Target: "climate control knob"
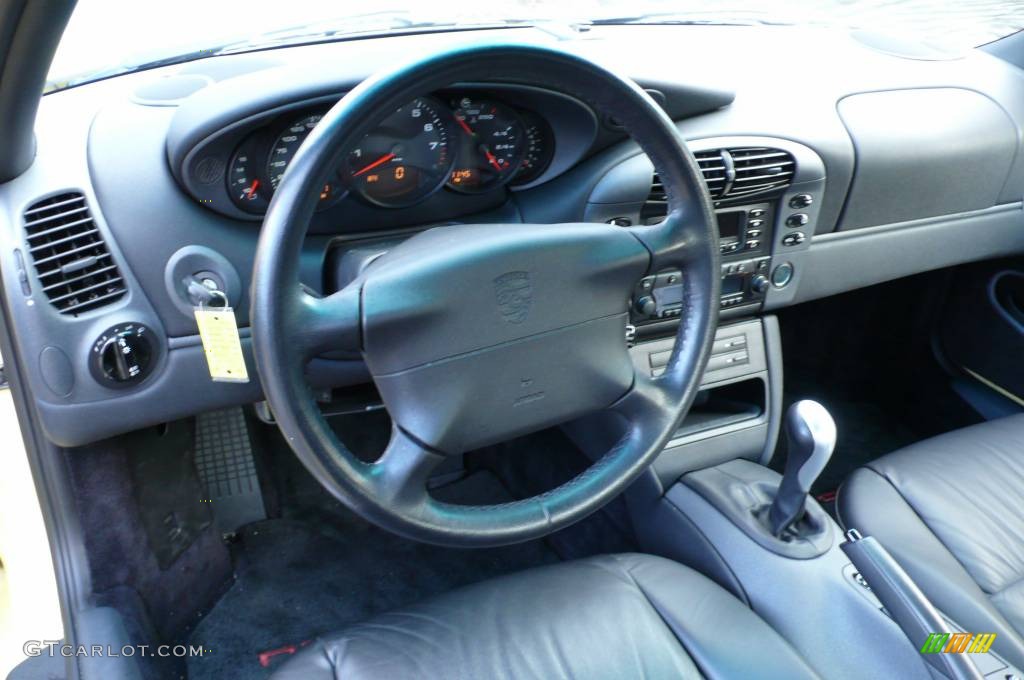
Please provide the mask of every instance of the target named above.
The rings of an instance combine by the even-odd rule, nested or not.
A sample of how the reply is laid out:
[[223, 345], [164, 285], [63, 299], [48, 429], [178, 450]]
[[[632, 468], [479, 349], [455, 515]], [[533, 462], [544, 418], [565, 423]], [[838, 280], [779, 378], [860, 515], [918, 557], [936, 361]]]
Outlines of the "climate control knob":
[[150, 338], [152, 333], [146, 326], [136, 323], [127, 323], [112, 327], [102, 334], [93, 344], [90, 366], [93, 374], [100, 382], [110, 387], [122, 387], [134, 384], [145, 378], [149, 371], [155, 350]]
[[763, 294], [768, 289], [770, 282], [767, 276], [761, 274], [757, 274], [750, 279], [750, 288], [754, 293]]

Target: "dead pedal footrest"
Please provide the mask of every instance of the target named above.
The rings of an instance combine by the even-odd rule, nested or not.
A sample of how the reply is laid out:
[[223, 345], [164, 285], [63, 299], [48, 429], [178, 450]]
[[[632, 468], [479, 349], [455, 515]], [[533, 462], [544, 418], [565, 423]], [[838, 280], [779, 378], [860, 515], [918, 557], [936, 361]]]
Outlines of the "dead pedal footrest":
[[240, 526], [266, 518], [266, 512], [258, 479], [245, 415], [240, 407], [236, 407], [202, 414], [197, 417], [195, 462], [198, 473], [207, 493], [206, 500], [210, 502], [219, 528], [224, 535], [234, 533]]

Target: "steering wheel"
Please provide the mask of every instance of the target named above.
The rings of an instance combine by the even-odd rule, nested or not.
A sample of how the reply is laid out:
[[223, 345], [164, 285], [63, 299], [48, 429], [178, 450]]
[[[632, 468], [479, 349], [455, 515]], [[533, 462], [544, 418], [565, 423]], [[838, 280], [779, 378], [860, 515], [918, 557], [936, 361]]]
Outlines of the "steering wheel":
[[[354, 512], [382, 527], [409, 538], [449, 546], [494, 546], [542, 537], [587, 516], [618, 495], [653, 462], [690, 408], [709, 354], [717, 319], [720, 282], [718, 244], [710, 199], [693, 156], [667, 114], [633, 82], [576, 55], [547, 47], [492, 43], [446, 51], [370, 78], [344, 96], [320, 121], [293, 158], [273, 197], [263, 224], [255, 260], [251, 328], [256, 361], [265, 396], [289, 445], [316, 479]], [[390, 113], [421, 95], [455, 84], [490, 80], [548, 88], [573, 96], [620, 122], [655, 165], [668, 197], [668, 218], [655, 225], [626, 228], [605, 224], [485, 224], [436, 227], [413, 236], [373, 262], [355, 282], [323, 298], [299, 285], [300, 250], [324, 182], [342, 164], [346, 153]], [[623, 417], [625, 434], [603, 457], [573, 479], [538, 496], [500, 505], [464, 506], [439, 502], [426, 489], [431, 471], [445, 458], [598, 411]], [[337, 438], [318, 409], [303, 373], [309, 360], [327, 350], [361, 351], [394, 424], [389, 445], [376, 463], [361, 462]], [[680, 325], [668, 368], [658, 378], [633, 367], [625, 339], [629, 295], [639, 278], [669, 269], [682, 271], [683, 301]]]

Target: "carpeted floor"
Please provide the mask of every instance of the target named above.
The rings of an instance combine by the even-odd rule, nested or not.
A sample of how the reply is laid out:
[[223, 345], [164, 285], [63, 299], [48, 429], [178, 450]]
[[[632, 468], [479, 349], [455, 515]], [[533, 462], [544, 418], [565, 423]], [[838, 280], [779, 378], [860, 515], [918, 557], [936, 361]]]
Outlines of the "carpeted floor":
[[[235, 555], [237, 580], [234, 585], [190, 635], [189, 641], [212, 651], [189, 661], [188, 672], [192, 680], [251, 680], [267, 677], [288, 657], [275, 657], [265, 669], [259, 663], [257, 653], [308, 640], [368, 617], [464, 585], [505, 573], [556, 561], [556, 555], [541, 541], [508, 547], [482, 550], [453, 550], [409, 541], [376, 528], [350, 514], [310, 506], [298, 514], [251, 524], [241, 531]], [[487, 472], [479, 472], [455, 484], [432, 493], [453, 503], [501, 502], [510, 498], [496, 478]]]

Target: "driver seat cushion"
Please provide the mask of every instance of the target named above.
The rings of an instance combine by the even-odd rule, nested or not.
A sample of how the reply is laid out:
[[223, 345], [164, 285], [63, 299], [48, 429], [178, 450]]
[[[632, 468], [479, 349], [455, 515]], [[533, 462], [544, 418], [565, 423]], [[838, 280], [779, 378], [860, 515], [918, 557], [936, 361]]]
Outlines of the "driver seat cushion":
[[994, 649], [1018, 667], [1024, 667], [1024, 462], [1024, 415], [1014, 415], [958, 430], [917, 443], [876, 460], [854, 472], [838, 492], [837, 507], [842, 525], [879, 539], [940, 611], [970, 632], [996, 632]]
[[695, 678], [700, 677], [790, 679], [818, 677], [778, 633], [727, 591], [700, 574], [677, 563], [647, 554], [606, 555], [524, 571], [463, 588], [405, 609], [382, 615], [337, 634], [321, 638], [288, 661], [272, 678], [278, 680], [473, 678]]

